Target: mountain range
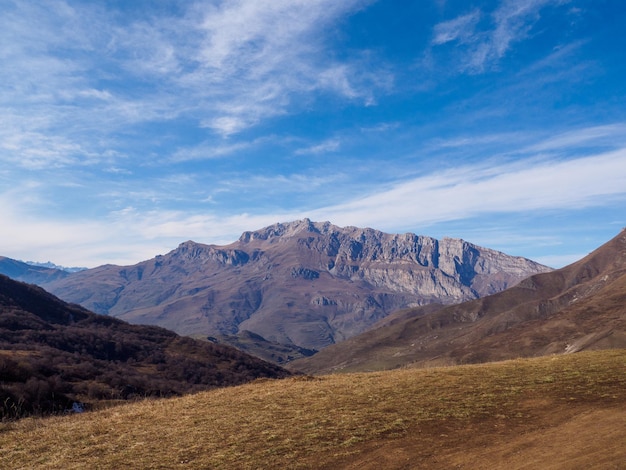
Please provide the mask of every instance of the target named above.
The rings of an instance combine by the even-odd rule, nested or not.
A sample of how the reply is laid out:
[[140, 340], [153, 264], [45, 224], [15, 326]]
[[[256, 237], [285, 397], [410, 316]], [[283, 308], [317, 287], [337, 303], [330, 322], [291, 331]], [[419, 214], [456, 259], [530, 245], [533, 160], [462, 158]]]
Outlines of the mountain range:
[[379, 320], [400, 309], [436, 303], [449, 305], [478, 298], [501, 291], [529, 276], [550, 269], [535, 262], [477, 246], [463, 240], [447, 238], [441, 240], [413, 234], [389, 234], [368, 228], [338, 227], [327, 222], [318, 223], [306, 219], [289, 223], [280, 223], [255, 231], [243, 233], [237, 242], [225, 246], [207, 245], [187, 241], [171, 252], [131, 266], [107, 265], [75, 273], [39, 280], [38, 284], [66, 301], [80, 304], [92, 311], [117, 317], [133, 323], [158, 325], [185, 335], [210, 336], [219, 341], [241, 342], [241, 334], [249, 344], [252, 332], [254, 338], [307, 351], [319, 350], [366, 331]]
[[[167, 361], [162, 366], [152, 352], [163, 351], [165, 358], [182, 357], [171, 344], [179, 344], [195, 358], [184, 367], [175, 359], [178, 374], [213, 354], [235, 359], [238, 365], [250, 363], [248, 357], [220, 343], [233, 344], [240, 349], [276, 363], [287, 363], [290, 370], [314, 374], [488, 362], [512, 358], [574, 353], [586, 349], [626, 348], [626, 230], [581, 260], [557, 271], [455, 239], [436, 240], [411, 234], [395, 235], [352, 227], [341, 228], [305, 220], [244, 233], [237, 242], [224, 247], [186, 242], [166, 255], [127, 267], [109, 265], [72, 274], [0, 257], [0, 268], [83, 297], [83, 303], [105, 308], [110, 317], [92, 314], [79, 305], [68, 305], [42, 289], [0, 276], [0, 374], [26, 381], [32, 374], [31, 392], [50, 389], [49, 371], [60, 365], [74, 372], [89, 368], [102, 371], [107, 367], [79, 365], [82, 355], [93, 356], [90, 360], [138, 363], [121, 373], [136, 383], [130, 388], [149, 393], [174, 393], [177, 387], [140, 389], [155, 378], [136, 378], [137, 373], [155, 372], [169, 376]], [[127, 316], [137, 321], [181, 324], [206, 341], [198, 342], [159, 328], [127, 324], [110, 316]], [[319, 352], [303, 347], [309, 332], [342, 335], [341, 341], [322, 345]], [[82, 390], [83, 394], [115, 395], [114, 387], [95, 384]], [[210, 372], [189, 372], [216, 384]], [[118, 383], [105, 373], [104, 383]], [[457, 301], [466, 295], [471, 300]]]
[[533, 275], [516, 285], [496, 294], [454, 305], [442, 306], [434, 312], [424, 307], [408, 309], [394, 313], [365, 333], [324, 349], [312, 357], [297, 360], [288, 365], [292, 369], [310, 373], [325, 373], [343, 371], [367, 371], [412, 366], [428, 366], [488, 362], [514, 358], [569, 353], [593, 349], [626, 348], [626, 228], [614, 238], [579, 261], [555, 271]]
[[55, 269], [68, 272], [70, 273], [77, 272], [87, 269], [86, 267], [71, 267], [61, 266], [56, 264], [49, 261], [47, 262], [25, 261], [26, 264], [33, 266]]

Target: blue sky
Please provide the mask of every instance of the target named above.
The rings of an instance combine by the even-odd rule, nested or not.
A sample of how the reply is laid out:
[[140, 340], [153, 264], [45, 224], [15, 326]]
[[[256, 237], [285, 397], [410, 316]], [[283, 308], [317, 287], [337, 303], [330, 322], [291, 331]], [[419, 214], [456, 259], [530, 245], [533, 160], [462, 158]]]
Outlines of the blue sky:
[[559, 267], [576, 260], [616, 235], [626, 224], [626, 4], [620, 0], [501, 0], [495, 1], [409, 0], [342, 0], [120, 1], [0, 0], [0, 256], [91, 267], [105, 263], [130, 264], [168, 252], [184, 240], [222, 244], [234, 242], [243, 231], [306, 217], [339, 225], [367, 226], [388, 232], [455, 237]]

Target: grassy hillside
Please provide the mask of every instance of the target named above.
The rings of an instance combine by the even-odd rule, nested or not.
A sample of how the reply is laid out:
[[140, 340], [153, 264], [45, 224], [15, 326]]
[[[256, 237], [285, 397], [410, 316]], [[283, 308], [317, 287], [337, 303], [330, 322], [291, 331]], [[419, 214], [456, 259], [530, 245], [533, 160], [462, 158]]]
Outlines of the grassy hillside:
[[268, 380], [171, 399], [149, 400], [85, 414], [41, 419], [32, 418], [0, 425], [0, 468], [244, 468], [500, 468], [620, 468], [626, 457], [626, 350], [608, 350], [489, 364], [427, 369], [407, 369], [382, 372]]

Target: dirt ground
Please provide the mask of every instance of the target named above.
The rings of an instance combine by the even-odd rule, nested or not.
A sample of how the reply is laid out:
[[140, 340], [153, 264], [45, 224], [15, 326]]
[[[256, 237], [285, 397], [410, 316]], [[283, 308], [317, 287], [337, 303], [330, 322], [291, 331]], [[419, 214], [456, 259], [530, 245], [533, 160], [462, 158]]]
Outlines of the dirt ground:
[[365, 445], [352, 455], [339, 457], [324, 467], [360, 470], [417, 469], [498, 469], [587, 470], [591, 469], [614, 470], [626, 469], [626, 409], [611, 407], [572, 406], [568, 404], [539, 403], [528, 403], [528, 411], [532, 417], [525, 420], [501, 418], [458, 428], [454, 423], [430, 429], [426, 427], [407, 437], [382, 443]]

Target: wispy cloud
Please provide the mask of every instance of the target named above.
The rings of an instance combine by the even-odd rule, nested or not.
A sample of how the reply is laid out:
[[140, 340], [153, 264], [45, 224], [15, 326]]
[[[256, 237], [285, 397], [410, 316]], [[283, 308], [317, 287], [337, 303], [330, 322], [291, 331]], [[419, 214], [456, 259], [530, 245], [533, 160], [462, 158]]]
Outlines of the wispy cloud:
[[544, 155], [544, 159], [549, 154], [555, 156], [563, 155], [571, 157], [591, 152], [609, 151], [626, 147], [626, 124], [621, 121], [609, 124], [576, 128], [561, 132], [557, 129], [543, 130], [488, 133], [459, 134], [449, 138], [438, 138], [425, 142], [424, 151], [436, 155], [444, 154], [450, 157], [460, 152], [466, 160], [474, 155], [478, 155], [482, 158], [498, 159], [523, 157], [527, 158], [531, 155]]
[[234, 176], [222, 182], [213, 190], [218, 193], [227, 193], [242, 195], [248, 199], [252, 194], [258, 204], [262, 204], [265, 200], [267, 205], [275, 206], [275, 200], [289, 199], [289, 202], [284, 202], [280, 205], [287, 211], [294, 213], [311, 206], [316, 207], [321, 201], [336, 198], [338, 194], [332, 188], [342, 184], [350, 185], [350, 180], [345, 173], [338, 171], [332, 174], [318, 172], [307, 174], [301, 173], [262, 175], [253, 174]]
[[[335, 193], [333, 198], [347, 201], [316, 208], [304, 207], [275, 211], [257, 211], [253, 214], [243, 212], [226, 214], [173, 210], [142, 211], [131, 206], [113, 212], [100, 220], [68, 220], [33, 218], [29, 216], [28, 204], [41, 204], [43, 201], [25, 201], [14, 192], [0, 195], [0, 204], [7, 208], [3, 213], [3, 229], [0, 233], [0, 244], [9, 256], [47, 259], [53, 258], [64, 263], [84, 265], [87, 258], [93, 263], [113, 262], [127, 264], [165, 252], [185, 239], [222, 244], [233, 242], [242, 231], [259, 228], [277, 222], [309, 217], [315, 220], [329, 220], [338, 225], [369, 226], [392, 232], [396, 232], [489, 215], [512, 215], [556, 211], [579, 211], [589, 207], [602, 206], [623, 200], [626, 190], [626, 147], [614, 151], [566, 160], [531, 158], [499, 165], [483, 163], [432, 173], [408, 180], [398, 181], [360, 197], [348, 199], [346, 194]], [[292, 187], [305, 187], [312, 191], [329, 183], [322, 179], [314, 180], [303, 175], [298, 178], [291, 176], [258, 179], [241, 183], [248, 192], [255, 187], [288, 190]], [[36, 188], [20, 190], [22, 195], [36, 194]], [[237, 190], [237, 181], [229, 181], [230, 189]], [[545, 258], [553, 264], [560, 260], [556, 258]]]
[[575, 147], [588, 146], [617, 147], [622, 146], [626, 146], [626, 124], [622, 123], [616, 123], [607, 125], [588, 127], [566, 132], [552, 136], [528, 147], [527, 151], [534, 152], [553, 150], [557, 150], [564, 151]]
[[432, 41], [432, 44], [439, 45], [452, 41], [457, 41], [464, 43], [471, 41], [475, 33], [475, 29], [479, 19], [480, 19], [480, 11], [476, 10], [468, 14], [460, 16], [454, 19], [437, 24], [434, 28], [434, 33]]
[[[262, 227], [281, 221], [293, 220], [303, 216], [298, 213], [292, 213], [255, 215], [246, 213], [227, 216], [218, 216], [214, 214], [192, 214], [182, 211], [140, 211], [130, 206], [99, 220], [61, 220], [54, 218], [31, 217], [13, 208], [3, 212], [3, 228], [0, 232], [0, 244], [3, 248], [3, 255], [18, 259], [57, 260], [67, 263], [93, 267], [103, 264], [132, 264], [170, 251], [183, 241], [190, 239], [226, 245], [236, 240], [242, 232], [255, 227]], [[0, 203], [5, 204], [4, 197], [0, 195]]]
[[315, 155], [328, 153], [337, 151], [340, 147], [341, 143], [339, 139], [334, 138], [326, 140], [314, 145], [296, 150], [295, 153], [297, 155]]
[[355, 0], [335, 2], [329, 0], [297, 1], [278, 0], [270, 3], [249, 1], [227, 2], [208, 8], [196, 6], [197, 22], [191, 21], [189, 26], [196, 31], [198, 40], [193, 49], [178, 50], [186, 55], [181, 61], [196, 64], [178, 76], [176, 81], [182, 88], [193, 91], [205, 107], [210, 103], [212, 110], [202, 121], [203, 126], [210, 128], [223, 135], [231, 135], [255, 124], [262, 119], [286, 113], [294, 97], [317, 92], [329, 92], [348, 99], [362, 99], [365, 103], [371, 100], [373, 90], [379, 86], [374, 75], [367, 72], [367, 64], [361, 64], [359, 58], [346, 62], [322, 60], [325, 47], [323, 31], [346, 13], [357, 10], [371, 2]]
[[542, 210], [574, 210], [599, 204], [606, 204], [613, 198], [623, 197], [626, 192], [626, 148], [612, 152], [564, 161], [552, 160], [528, 159], [498, 166], [467, 166], [429, 175], [398, 183], [389, 188], [349, 202], [316, 210], [313, 217], [326, 218], [347, 225], [367, 225], [381, 227], [398, 227], [398, 220], [422, 226], [446, 221], [464, 219], [486, 214], [513, 213]]
[[533, 27], [540, 17], [540, 11], [547, 6], [560, 5], [568, 0], [505, 0], [491, 13], [489, 24], [482, 27], [479, 22], [484, 13], [477, 10], [438, 24], [434, 26], [431, 44], [435, 46], [441, 46], [455, 41], [460, 47], [459, 58], [459, 71], [470, 73], [481, 73], [496, 66], [514, 44], [527, 38]]
[[502, 144], [518, 143], [521, 141], [525, 141], [529, 138], [527, 134], [511, 132], [500, 133], [465, 135], [456, 136], [446, 139], [441, 138], [433, 139], [428, 145], [428, 149], [445, 149], [464, 148], [481, 146], [482, 147], [493, 144], [504, 145]]
[[[341, 59], [328, 59], [328, 32], [338, 20], [370, 4], [370, 0], [333, 1], [329, 0], [259, 2], [250, 0], [213, 3], [202, 2], [182, 4], [179, 9], [160, 8], [155, 14], [147, 14], [133, 5], [128, 6], [134, 13], [126, 18], [120, 12], [100, 6], [60, 0], [43, 4], [17, 0], [7, 5], [0, 17], [0, 117], [3, 160], [30, 168], [58, 167], [97, 161], [104, 155], [114, 156], [137, 144], [134, 130], [150, 124], [157, 125], [180, 118], [199, 129], [208, 129], [226, 138], [270, 118], [287, 114], [304, 102], [314, 99], [316, 94], [329, 94], [366, 105], [372, 102], [377, 91], [387, 86], [387, 71], [376, 72], [362, 55]], [[207, 141], [207, 145], [186, 151], [181, 149], [174, 157], [181, 160], [210, 158], [230, 154], [244, 144], [221, 144]]]
[[[231, 242], [241, 231], [304, 216], [345, 225], [367, 225], [391, 231], [470, 220], [527, 217], [528, 213], [593, 207], [613, 221], [614, 201], [623, 199], [626, 129], [621, 106], [623, 52], [614, 44], [615, 26], [600, 28], [599, 16], [580, 15], [566, 0], [499, 0], [467, 4], [439, 1], [440, 8], [424, 7], [416, 1], [405, 19], [421, 33], [398, 31], [394, 6], [373, 0], [327, 0], [111, 2], [0, 0], [0, 241], [10, 255], [9, 247], [22, 250], [24, 258], [52, 258], [63, 265], [138, 261], [190, 237], [202, 242]], [[495, 81], [475, 75], [498, 71]], [[416, 64], [414, 58], [427, 55], [433, 62]], [[445, 14], [437, 25], [429, 14]]]
[[174, 152], [170, 160], [174, 162], [179, 162], [195, 160], [203, 160], [224, 157], [251, 147], [255, 144], [248, 141], [238, 141], [240, 142], [224, 143], [206, 142], [190, 148], [181, 148]]

